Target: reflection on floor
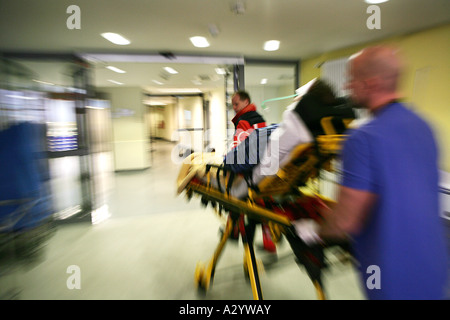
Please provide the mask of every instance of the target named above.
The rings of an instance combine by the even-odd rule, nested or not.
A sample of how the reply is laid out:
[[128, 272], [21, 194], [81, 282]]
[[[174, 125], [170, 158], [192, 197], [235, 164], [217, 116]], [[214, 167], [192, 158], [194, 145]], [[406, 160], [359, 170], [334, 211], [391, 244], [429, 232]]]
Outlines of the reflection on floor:
[[[84, 223], [61, 225], [46, 243], [41, 260], [33, 264], [21, 264], [0, 272], [0, 298], [33, 299], [229, 299], [252, 299], [251, 287], [245, 277], [242, 266], [243, 250], [240, 242], [228, 244], [218, 266], [212, 287], [205, 296], [198, 296], [194, 283], [194, 269], [199, 260], [208, 261], [218, 241], [218, 232], [222, 222], [209, 208], [202, 208], [198, 199], [187, 203], [184, 197], [175, 196], [175, 180], [179, 166], [171, 161], [172, 144], [160, 142], [154, 147], [152, 168], [138, 172], [119, 172], [114, 175], [114, 186], [108, 198], [108, 205], [111, 215], [109, 219], [97, 225]], [[316, 299], [315, 291], [305, 272], [297, 266], [288, 244], [284, 240], [278, 250], [278, 259], [274, 262], [273, 256], [260, 250], [256, 252], [266, 266], [261, 278], [264, 299]], [[357, 274], [351, 263], [338, 263], [331, 265], [324, 275], [325, 289], [329, 299], [363, 299]], [[258, 237], [259, 231], [256, 237], [256, 246], [263, 241]]]

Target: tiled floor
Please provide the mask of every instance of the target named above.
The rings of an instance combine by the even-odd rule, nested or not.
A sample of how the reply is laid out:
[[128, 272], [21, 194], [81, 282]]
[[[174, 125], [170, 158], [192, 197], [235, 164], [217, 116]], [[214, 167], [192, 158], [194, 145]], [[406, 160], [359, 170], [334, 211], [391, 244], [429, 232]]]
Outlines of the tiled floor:
[[[153, 153], [153, 166], [148, 170], [137, 172], [122, 172], [114, 174], [114, 186], [107, 198], [111, 218], [96, 226], [85, 223], [60, 225], [46, 243], [41, 260], [33, 264], [14, 264], [0, 273], [0, 297], [20, 299], [219, 299], [252, 299], [252, 291], [249, 283], [245, 278], [242, 265], [243, 257], [242, 244], [234, 242], [227, 245], [216, 270], [214, 282], [206, 296], [198, 295], [194, 283], [194, 273], [197, 262], [209, 260], [218, 242], [218, 231], [222, 222], [211, 209], [201, 207], [198, 197], [187, 203], [185, 196], [175, 197], [175, 179], [178, 173], [178, 166], [169, 159], [173, 144], [159, 142]], [[270, 254], [257, 249], [256, 253], [266, 267], [260, 278], [265, 299], [316, 299], [315, 291], [304, 270], [298, 267], [289, 246], [285, 240], [278, 248], [278, 259], [275, 263]], [[357, 274], [350, 263], [335, 263], [324, 274], [325, 289], [329, 299], [363, 299]], [[75, 274], [67, 271], [70, 266], [78, 266], [80, 288], [69, 289]], [[261, 241], [260, 231], [256, 236], [256, 247]]]

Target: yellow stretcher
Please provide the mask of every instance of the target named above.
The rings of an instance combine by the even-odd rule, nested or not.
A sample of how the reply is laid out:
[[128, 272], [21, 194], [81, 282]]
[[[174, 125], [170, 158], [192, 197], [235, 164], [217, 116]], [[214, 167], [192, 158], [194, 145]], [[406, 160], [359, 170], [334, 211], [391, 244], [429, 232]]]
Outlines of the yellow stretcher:
[[[249, 187], [247, 199], [240, 199], [233, 197], [225, 190], [219, 190], [211, 186], [210, 179], [211, 171], [207, 166], [207, 184], [195, 179], [187, 184], [185, 191], [189, 200], [195, 195], [200, 196], [203, 204], [210, 204], [219, 215], [228, 214], [226, 225], [218, 245], [208, 264], [198, 263], [195, 273], [195, 281], [199, 291], [206, 293], [212, 283], [217, 263], [226, 243], [229, 239], [233, 229], [238, 228], [244, 247], [244, 269], [247, 274], [251, 284], [254, 299], [259, 300], [263, 298], [258, 271], [258, 266], [253, 246], [255, 227], [258, 223], [263, 223], [269, 226], [272, 238], [276, 242], [283, 236], [287, 239], [299, 263], [304, 266], [316, 289], [319, 299], [326, 299], [322, 284], [321, 271], [325, 267], [324, 248], [333, 244], [328, 242], [308, 246], [299, 238], [292, 223], [292, 211], [297, 217], [314, 219], [320, 223], [321, 217], [316, 207], [321, 204], [332, 205], [333, 201], [318, 194], [308, 194], [302, 191], [302, 187], [306, 185], [310, 179], [318, 178], [321, 169], [331, 170], [331, 161], [338, 155], [345, 135], [335, 133], [331, 117], [322, 119], [321, 123], [326, 134], [316, 138], [315, 142], [297, 146], [291, 153], [289, 162], [277, 171], [277, 175], [265, 177], [256, 187]], [[286, 214], [287, 210], [279, 209], [286, 205], [290, 207], [290, 214]], [[346, 125], [351, 121], [343, 120]], [[215, 167], [220, 170], [220, 165]]]

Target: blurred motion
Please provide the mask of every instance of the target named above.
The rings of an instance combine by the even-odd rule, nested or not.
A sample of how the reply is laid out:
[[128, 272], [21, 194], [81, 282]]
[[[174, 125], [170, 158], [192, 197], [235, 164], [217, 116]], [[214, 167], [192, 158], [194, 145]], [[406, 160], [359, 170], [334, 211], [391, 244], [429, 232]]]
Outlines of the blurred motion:
[[[381, 273], [381, 291], [387, 291], [404, 279], [404, 290], [426, 294], [427, 286], [440, 287], [445, 269], [450, 276], [450, 63], [450, 0], [439, 0], [351, 1], [170, 0], [166, 1], [81, 0], [67, 1], [0, 0], [0, 300], [152, 299], [197, 300], [236, 300], [266, 297], [270, 300], [366, 299], [381, 292], [369, 285], [375, 265]], [[342, 151], [350, 130], [377, 123], [375, 115], [364, 106], [372, 91], [373, 79], [355, 79], [348, 69], [350, 55], [377, 45], [396, 46], [406, 61], [401, 75], [386, 74], [388, 81], [398, 77], [399, 102], [392, 105], [398, 115], [372, 131], [374, 140], [358, 139], [344, 166]], [[321, 234], [329, 213], [339, 201], [341, 184], [350, 174], [368, 182], [383, 200], [378, 203], [364, 230], [345, 232], [343, 240]], [[235, 133], [233, 97], [238, 90], [247, 92], [267, 126], [256, 130], [239, 148], [231, 149]], [[416, 162], [434, 155], [425, 133], [413, 124], [404, 124], [410, 118], [410, 110], [429, 124], [438, 145], [437, 166]], [[337, 99], [317, 101], [311, 96], [299, 103], [319, 78], [331, 86]], [[348, 225], [358, 201], [351, 201], [341, 220]], [[325, 115], [328, 106], [346, 113]], [[443, 220], [446, 234], [433, 232]], [[359, 159], [374, 166], [352, 166]], [[447, 277], [446, 298], [450, 298], [450, 277]], [[358, 89], [358, 101], [346, 101]], [[375, 137], [383, 135], [387, 139], [375, 145]], [[204, 161], [208, 156], [218, 158], [219, 162]], [[215, 215], [204, 212], [210, 204]], [[439, 189], [434, 187], [439, 169]], [[378, 183], [384, 176], [390, 184]], [[446, 240], [447, 258], [442, 252]], [[198, 37], [207, 42], [196, 43]]]
[[[3, 57], [0, 61], [0, 228], [0, 299], [19, 299], [20, 291], [15, 280], [21, 267], [34, 265], [42, 259], [45, 253], [45, 245], [54, 233], [59, 222], [68, 221], [85, 221], [97, 223], [109, 217], [108, 207], [106, 203], [106, 193], [111, 184], [107, 177], [111, 170], [109, 151], [111, 135], [109, 102], [92, 96], [88, 98], [86, 66], [72, 57], [25, 57]], [[40, 79], [45, 73], [45, 81]]]
[[[397, 49], [389, 46], [372, 46], [363, 49], [350, 58], [348, 86], [352, 100], [370, 111], [373, 117], [372, 121], [349, 132], [341, 153], [343, 175], [338, 191], [338, 200], [321, 231], [323, 237], [344, 237], [351, 236], [363, 283], [366, 283], [366, 293], [369, 299], [409, 299], [444, 299], [447, 276], [447, 252], [445, 234], [439, 214], [438, 183], [438, 146], [431, 126], [401, 100], [402, 96], [399, 91], [399, 79], [403, 73], [403, 60]], [[382, 272], [382, 279], [376, 288], [369, 282], [374, 279], [367, 275], [374, 266]]]

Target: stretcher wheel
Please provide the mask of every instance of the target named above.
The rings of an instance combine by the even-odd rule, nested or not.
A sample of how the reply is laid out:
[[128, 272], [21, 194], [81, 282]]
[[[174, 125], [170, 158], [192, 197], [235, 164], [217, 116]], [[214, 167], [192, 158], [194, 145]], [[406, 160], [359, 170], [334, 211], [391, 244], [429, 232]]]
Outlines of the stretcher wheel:
[[243, 265], [244, 273], [246, 281], [250, 282], [250, 277], [248, 268], [247, 259], [244, 257]]
[[188, 200], [189, 202], [192, 198], [193, 194], [193, 190], [189, 188], [185, 191], [187, 192], [185, 193]]
[[272, 240], [274, 243], [278, 243], [282, 238], [282, 227], [278, 224], [271, 222], [268, 223], [268, 224]]
[[206, 274], [204, 265], [202, 263], [198, 263], [195, 270], [195, 276], [194, 274], [195, 284], [196, 284], [198, 293], [202, 295], [206, 295], [207, 290], [208, 290], [205, 279]]

